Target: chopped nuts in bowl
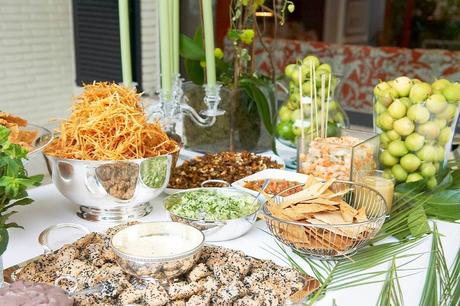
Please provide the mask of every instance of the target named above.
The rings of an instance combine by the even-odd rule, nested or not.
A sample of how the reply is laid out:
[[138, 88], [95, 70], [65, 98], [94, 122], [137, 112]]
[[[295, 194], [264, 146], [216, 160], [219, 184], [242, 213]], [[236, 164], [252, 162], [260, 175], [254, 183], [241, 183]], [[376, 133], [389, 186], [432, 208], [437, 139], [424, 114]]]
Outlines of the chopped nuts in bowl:
[[172, 193], [186, 189], [201, 187], [204, 182], [211, 180], [219, 180], [224, 181], [230, 184], [256, 172], [267, 169], [283, 169], [284, 165], [281, 160], [276, 158], [272, 155], [263, 155], [245, 151], [243, 152], [225, 152], [208, 154], [184, 161], [184, 163], [174, 169], [166, 192]]

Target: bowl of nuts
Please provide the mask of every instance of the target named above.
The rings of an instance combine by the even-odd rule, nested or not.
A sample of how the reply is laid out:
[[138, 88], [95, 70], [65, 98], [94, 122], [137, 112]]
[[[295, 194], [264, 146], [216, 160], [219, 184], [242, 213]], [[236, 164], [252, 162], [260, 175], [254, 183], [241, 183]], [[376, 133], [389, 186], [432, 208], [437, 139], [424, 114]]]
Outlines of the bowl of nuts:
[[284, 169], [284, 163], [281, 158], [273, 154], [258, 154], [245, 151], [241, 152], [228, 152], [212, 153], [199, 156], [183, 161], [183, 163], [173, 169], [169, 183], [164, 193], [171, 194], [193, 188], [201, 188], [205, 182], [206, 187], [226, 187], [234, 182], [257, 172], [267, 169]]

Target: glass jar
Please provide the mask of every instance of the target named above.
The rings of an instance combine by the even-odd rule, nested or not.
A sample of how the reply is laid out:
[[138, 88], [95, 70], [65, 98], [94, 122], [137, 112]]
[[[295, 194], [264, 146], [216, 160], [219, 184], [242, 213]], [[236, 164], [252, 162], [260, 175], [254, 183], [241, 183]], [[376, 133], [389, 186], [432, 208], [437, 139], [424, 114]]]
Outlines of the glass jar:
[[311, 135], [299, 138], [298, 145], [298, 172], [326, 179], [336, 178], [337, 179], [350, 181], [354, 180], [356, 173], [364, 171], [376, 170], [377, 166], [379, 143], [379, 138], [375, 133], [348, 129], [339, 129], [339, 136], [327, 137], [311, 137]]
[[[304, 103], [302, 108], [304, 113], [302, 117], [301, 110], [300, 88], [291, 81], [288, 86], [279, 86], [288, 94], [288, 98], [280, 107], [277, 112], [276, 127], [275, 133], [277, 140], [286, 145], [293, 148], [297, 148], [297, 143], [301, 135], [303, 125], [306, 134], [310, 134], [308, 130], [315, 127], [315, 120], [311, 120], [312, 114], [312, 110], [311, 103]], [[329, 96], [330, 102], [326, 103], [328, 115], [327, 126], [328, 136], [338, 136], [340, 129], [349, 128], [349, 118], [338, 101], [337, 96], [340, 80], [339, 76], [333, 76], [331, 83]], [[309, 87], [309, 80], [304, 83], [303, 92], [303, 99], [307, 99], [311, 101], [315, 95]], [[316, 83], [316, 91], [317, 111], [321, 112], [321, 87], [322, 83], [318, 80]], [[329, 84], [325, 83], [323, 87], [327, 88]]]
[[382, 102], [374, 97], [374, 129], [380, 136], [380, 154], [379, 159], [387, 177], [393, 177], [398, 183], [409, 182], [426, 179], [428, 188], [432, 190], [438, 183], [436, 177], [441, 168], [446, 166], [451, 148], [460, 109], [459, 102], [442, 101], [438, 103], [424, 101], [419, 103], [412, 103], [409, 98], [402, 97], [393, 100], [385, 106]]
[[[260, 117], [257, 104], [249, 97], [245, 91], [240, 88], [233, 88], [226, 86], [222, 86], [220, 93], [221, 101], [218, 107], [226, 112], [223, 115], [217, 116], [214, 124], [209, 127], [198, 127], [189, 117], [184, 116], [183, 120], [184, 142], [187, 149], [204, 153], [211, 152], [234, 151], [240, 151], [245, 150], [253, 152], [263, 152], [271, 149], [272, 138], [265, 127], [263, 121]], [[206, 106], [203, 100], [204, 96], [204, 92], [203, 87], [187, 81], [184, 85], [184, 95], [186, 103], [199, 112], [205, 110]], [[267, 104], [273, 103], [266, 94]]]

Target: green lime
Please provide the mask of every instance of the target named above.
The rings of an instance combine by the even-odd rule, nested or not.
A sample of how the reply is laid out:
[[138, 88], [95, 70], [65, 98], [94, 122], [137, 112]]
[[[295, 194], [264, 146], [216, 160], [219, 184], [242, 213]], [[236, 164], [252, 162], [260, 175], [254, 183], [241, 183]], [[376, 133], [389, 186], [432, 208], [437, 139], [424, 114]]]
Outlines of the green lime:
[[290, 121], [281, 121], [277, 126], [276, 131], [278, 136], [286, 140], [292, 140], [296, 137], [295, 136], [293, 132], [293, 123]]

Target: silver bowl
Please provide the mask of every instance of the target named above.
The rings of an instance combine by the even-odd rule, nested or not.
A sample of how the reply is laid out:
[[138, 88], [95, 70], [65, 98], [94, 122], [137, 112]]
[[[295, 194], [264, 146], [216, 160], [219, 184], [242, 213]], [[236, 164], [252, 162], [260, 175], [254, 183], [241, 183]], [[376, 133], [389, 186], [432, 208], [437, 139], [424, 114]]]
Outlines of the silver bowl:
[[[178, 222], [190, 225], [202, 231], [205, 236], [207, 241], [211, 242], [224, 241], [235, 239], [247, 233], [252, 227], [256, 220], [259, 209], [245, 216], [236, 219], [222, 220], [208, 220], [204, 217], [201, 219], [193, 219], [180, 216], [174, 213], [170, 210], [176, 200], [186, 194], [198, 190], [213, 190], [229, 196], [246, 199], [249, 201], [253, 201], [257, 198], [250, 194], [233, 188], [221, 187], [203, 187], [201, 188], [194, 188], [178, 192], [168, 196], [164, 200], [164, 206], [172, 221]], [[204, 211], [202, 215], [206, 215]]]
[[[203, 233], [191, 226], [185, 224], [173, 222], [149, 222], [132, 225], [120, 231], [113, 236], [111, 240], [111, 247], [116, 256], [116, 260], [118, 264], [124, 271], [141, 279], [163, 281], [174, 278], [183, 274], [188, 271], [193, 267], [200, 257], [202, 248], [205, 240]], [[147, 245], [146, 240], [142, 241], [142, 239], [151, 239], [151, 248]], [[148, 254], [153, 251], [159, 252], [163, 251], [156, 255]], [[140, 247], [136, 250], [129, 247]]]
[[77, 214], [86, 220], [93, 221], [125, 222], [129, 220], [139, 218], [148, 214], [152, 211], [152, 206], [149, 202], [160, 194], [166, 187], [170, 177], [173, 154], [169, 154], [155, 157], [120, 161], [102, 161], [80, 160], [60, 158], [45, 154], [53, 182], [59, 191], [67, 198], [80, 206], [80, 210]]

